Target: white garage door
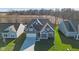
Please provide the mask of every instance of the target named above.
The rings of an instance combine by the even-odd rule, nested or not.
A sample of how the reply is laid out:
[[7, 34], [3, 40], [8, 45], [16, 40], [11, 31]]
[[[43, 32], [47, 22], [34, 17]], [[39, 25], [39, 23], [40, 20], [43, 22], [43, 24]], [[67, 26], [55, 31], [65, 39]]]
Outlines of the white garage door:
[[36, 33], [27, 33], [26, 37], [36, 37]]

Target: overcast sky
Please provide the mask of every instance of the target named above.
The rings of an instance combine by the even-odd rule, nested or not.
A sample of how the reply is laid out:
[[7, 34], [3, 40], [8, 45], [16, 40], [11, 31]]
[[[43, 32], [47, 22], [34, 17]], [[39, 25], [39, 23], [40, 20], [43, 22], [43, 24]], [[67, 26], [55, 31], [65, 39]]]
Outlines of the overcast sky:
[[[40, 8], [0, 8], [0, 12], [5, 12], [15, 10], [19, 10], [17, 11], [22, 10], [34, 9], [42, 9]], [[43, 8], [46, 9], [56, 9], [54, 8]], [[79, 10], [79, 8], [74, 8], [72, 9]], [[61, 8], [60, 8], [58, 9], [63, 9]]]
[[[50, 8], [61, 8], [59, 9], [64, 8], [72, 8], [76, 10], [79, 10], [79, 0], [0, 0], [0, 11], [5, 12], [3, 11], [13, 10], [27, 10], [29, 8], [38, 8], [36, 9], [43, 8], [47, 8], [45, 9]], [[7, 8], [7, 9], [6, 10], [6, 8]], [[18, 8], [19, 8], [20, 9], [18, 9]]]

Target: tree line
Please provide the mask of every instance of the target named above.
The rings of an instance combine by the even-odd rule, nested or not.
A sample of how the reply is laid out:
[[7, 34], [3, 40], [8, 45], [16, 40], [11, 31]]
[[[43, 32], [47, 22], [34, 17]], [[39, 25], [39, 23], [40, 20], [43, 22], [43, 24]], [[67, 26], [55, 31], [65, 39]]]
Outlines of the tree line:
[[10, 11], [6, 14], [11, 15], [16, 13], [18, 15], [49, 15], [63, 18], [64, 19], [73, 19], [78, 20], [79, 18], [79, 11], [77, 10], [76, 10], [69, 8], [64, 8], [60, 10], [61, 9], [58, 8], [54, 9], [38, 9], [40, 10], [36, 9], [32, 9], [19, 11], [12, 10], [14, 11]]

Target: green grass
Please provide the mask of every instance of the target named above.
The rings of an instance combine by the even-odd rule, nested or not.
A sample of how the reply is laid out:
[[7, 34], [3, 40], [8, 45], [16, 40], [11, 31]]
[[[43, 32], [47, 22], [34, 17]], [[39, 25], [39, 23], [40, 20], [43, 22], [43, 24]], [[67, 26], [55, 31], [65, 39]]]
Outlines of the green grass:
[[16, 51], [20, 50], [20, 48], [23, 42], [25, 37], [25, 33], [24, 33], [22, 34], [18, 37], [19, 38], [12, 40], [14, 39], [7, 40], [6, 43], [4, 43], [2, 37], [0, 37], [0, 51], [14, 51], [12, 50]]
[[13, 50], [15, 51], [19, 51], [25, 39], [26, 35], [26, 33], [22, 33], [16, 40], [15, 42], [15, 46]]
[[66, 44], [62, 43], [58, 30], [58, 27], [56, 27], [55, 30], [55, 37], [54, 46], [53, 46], [48, 50], [51, 51], [78, 51], [79, 49], [75, 48], [71, 48], [73, 47], [69, 44]]
[[9, 45], [5, 45], [5, 46], [0, 48], [0, 51], [12, 51], [15, 45], [14, 41], [16, 40], [14, 40], [9, 43], [7, 44]]
[[57, 50], [55, 51], [62, 50], [66, 50], [68, 47], [69, 49], [72, 48], [68, 45], [62, 44], [61, 39], [58, 32], [58, 28], [56, 28], [55, 31], [55, 39], [54, 46], [49, 49], [50, 51], [53, 50]]
[[13, 42], [16, 40], [10, 40], [5, 43], [3, 41], [2, 37], [0, 37], [0, 51], [12, 51], [14, 47], [15, 43]]

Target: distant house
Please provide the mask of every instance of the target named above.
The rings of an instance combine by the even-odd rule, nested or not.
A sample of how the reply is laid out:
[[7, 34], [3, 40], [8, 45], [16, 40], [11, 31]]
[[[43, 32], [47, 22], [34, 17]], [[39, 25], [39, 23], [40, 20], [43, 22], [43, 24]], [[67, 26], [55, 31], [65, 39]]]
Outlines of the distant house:
[[75, 37], [73, 38], [77, 39], [78, 33], [77, 29], [76, 28], [73, 23], [69, 20], [64, 20], [60, 21], [59, 25], [59, 29], [65, 36], [70, 37]]
[[14, 39], [20, 36], [24, 31], [25, 26], [23, 24], [17, 23], [0, 23], [0, 32], [4, 42], [8, 39]]
[[29, 22], [25, 28], [26, 36], [27, 37], [36, 37], [36, 41], [40, 41], [40, 39], [43, 39], [54, 38], [54, 25], [47, 19], [33, 19], [30, 23]]

